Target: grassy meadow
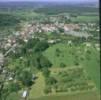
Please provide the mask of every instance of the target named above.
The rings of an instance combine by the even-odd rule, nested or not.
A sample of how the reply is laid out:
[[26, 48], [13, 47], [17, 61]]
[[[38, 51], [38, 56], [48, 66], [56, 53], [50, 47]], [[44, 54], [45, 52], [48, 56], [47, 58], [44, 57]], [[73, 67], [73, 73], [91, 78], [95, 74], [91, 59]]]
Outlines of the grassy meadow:
[[[93, 45], [90, 47], [86, 47], [85, 44], [83, 44], [78, 46], [72, 45], [74, 46], [69, 46], [68, 44], [64, 44], [61, 43], [54, 45], [46, 50], [43, 54], [52, 62], [54, 68], [55, 67], [61, 67], [61, 64], [64, 64], [63, 68], [64, 67], [81, 66], [87, 71], [88, 75], [94, 82], [98, 88], [99, 90], [100, 88], [100, 73], [97, 73], [100, 71], [100, 67], [99, 63], [100, 59], [99, 55], [99, 51], [97, 51], [95, 47]], [[58, 49], [58, 53], [57, 51]]]

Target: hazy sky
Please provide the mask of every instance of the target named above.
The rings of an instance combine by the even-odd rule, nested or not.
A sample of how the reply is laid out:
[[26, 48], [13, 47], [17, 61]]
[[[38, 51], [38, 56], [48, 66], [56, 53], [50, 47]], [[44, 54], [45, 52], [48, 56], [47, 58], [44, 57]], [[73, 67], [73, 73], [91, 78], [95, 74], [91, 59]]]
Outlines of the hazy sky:
[[60, 1], [71, 2], [88, 2], [99, 1], [97, 0], [0, 0], [1, 1], [5, 1], [3, 2], [8, 1], [47, 1], [51, 2], [55, 1], [62, 2]]

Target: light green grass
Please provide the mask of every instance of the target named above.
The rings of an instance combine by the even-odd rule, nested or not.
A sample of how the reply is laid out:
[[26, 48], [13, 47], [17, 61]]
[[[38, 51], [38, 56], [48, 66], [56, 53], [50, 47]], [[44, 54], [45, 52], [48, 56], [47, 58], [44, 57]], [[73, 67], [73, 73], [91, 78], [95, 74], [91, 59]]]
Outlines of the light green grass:
[[8, 100], [21, 100], [21, 95], [18, 93], [12, 93], [5, 99]]
[[41, 72], [40, 72], [37, 74], [38, 78], [37, 80], [36, 78], [35, 84], [31, 87], [31, 91], [30, 92], [29, 98], [36, 98], [40, 97], [44, 95], [43, 91], [45, 86], [44, 79], [44, 78]]
[[100, 99], [97, 93], [93, 92], [89, 92], [87, 93], [82, 93], [71, 95], [65, 95], [55, 96], [57, 95], [51, 96], [46, 96], [35, 99], [29, 99], [32, 100], [100, 100]]

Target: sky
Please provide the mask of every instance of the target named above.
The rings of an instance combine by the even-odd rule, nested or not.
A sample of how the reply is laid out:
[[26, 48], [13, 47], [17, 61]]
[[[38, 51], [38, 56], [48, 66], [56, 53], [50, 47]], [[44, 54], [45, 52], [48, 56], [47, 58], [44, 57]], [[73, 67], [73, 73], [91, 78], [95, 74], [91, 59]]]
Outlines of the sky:
[[60, 2], [64, 2], [62, 1], [67, 2], [87, 2], [100, 1], [98, 0], [0, 0], [1, 1], [5, 2], [10, 1], [44, 1], [53, 2], [57, 2], [55, 1]]

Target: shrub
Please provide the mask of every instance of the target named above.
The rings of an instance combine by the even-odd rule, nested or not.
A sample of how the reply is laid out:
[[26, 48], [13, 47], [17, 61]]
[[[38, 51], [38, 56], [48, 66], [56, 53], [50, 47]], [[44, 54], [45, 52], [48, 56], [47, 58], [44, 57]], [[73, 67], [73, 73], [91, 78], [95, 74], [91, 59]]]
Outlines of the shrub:
[[67, 66], [63, 63], [60, 63], [60, 67], [64, 68], [65, 67]]
[[44, 90], [44, 93], [47, 94], [52, 92], [51, 89], [51, 87], [50, 86], [46, 86]]

